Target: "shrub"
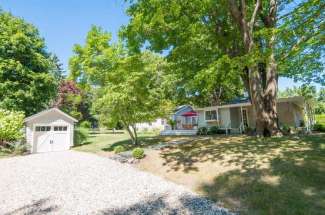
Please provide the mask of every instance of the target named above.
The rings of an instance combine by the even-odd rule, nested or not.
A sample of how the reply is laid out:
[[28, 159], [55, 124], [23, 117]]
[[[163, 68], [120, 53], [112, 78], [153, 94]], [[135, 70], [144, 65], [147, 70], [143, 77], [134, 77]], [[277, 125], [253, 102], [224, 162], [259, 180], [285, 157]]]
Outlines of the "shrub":
[[169, 119], [167, 123], [171, 126], [172, 130], [175, 130], [176, 124], [177, 124], [175, 120]]
[[2, 144], [20, 140], [23, 138], [23, 134], [22, 129], [23, 131], [23, 125], [24, 115], [22, 112], [18, 112], [1, 109], [0, 110], [0, 145], [2, 142]]
[[141, 159], [145, 156], [144, 151], [142, 148], [135, 148], [134, 150], [133, 148], [132, 155], [133, 157], [137, 159]]
[[76, 128], [74, 131], [74, 145], [76, 146], [85, 144], [87, 142], [89, 135], [89, 130], [85, 128], [79, 127], [81, 128]]
[[205, 127], [199, 127], [197, 133], [197, 135], [207, 135], [208, 131], [209, 130]]
[[314, 131], [325, 132], [325, 125], [324, 124], [316, 123], [313, 127], [313, 129]]
[[301, 127], [305, 127], [305, 121], [304, 120], [300, 120], [299, 123], [300, 128]]
[[208, 134], [219, 134], [220, 133], [219, 128], [218, 126], [211, 126], [209, 129]]
[[90, 129], [91, 127], [91, 123], [88, 121], [83, 121], [80, 123], [80, 127]]
[[123, 146], [119, 145], [119, 146], [114, 147], [114, 153], [116, 154], [126, 151], [126, 150]]
[[289, 126], [284, 124], [281, 129], [283, 133], [283, 134], [287, 135], [291, 133], [292, 132], [292, 128]]

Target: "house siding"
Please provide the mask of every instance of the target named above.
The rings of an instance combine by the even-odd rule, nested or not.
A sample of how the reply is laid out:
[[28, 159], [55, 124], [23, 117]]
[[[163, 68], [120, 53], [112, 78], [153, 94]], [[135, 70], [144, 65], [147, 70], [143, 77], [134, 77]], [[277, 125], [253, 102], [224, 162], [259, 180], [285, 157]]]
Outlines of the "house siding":
[[230, 108], [230, 113], [231, 127], [234, 128], [239, 128], [239, 127], [241, 123], [241, 117], [240, 108], [236, 107], [237, 108]]

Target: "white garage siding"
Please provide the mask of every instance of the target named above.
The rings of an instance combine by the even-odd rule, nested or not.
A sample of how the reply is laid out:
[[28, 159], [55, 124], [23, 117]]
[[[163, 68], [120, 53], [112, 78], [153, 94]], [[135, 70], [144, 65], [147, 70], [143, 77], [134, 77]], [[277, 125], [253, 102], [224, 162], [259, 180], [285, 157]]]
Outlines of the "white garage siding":
[[53, 138], [54, 138], [59, 135], [54, 135], [58, 133], [53, 132], [54, 126], [67, 126], [67, 132], [61, 132], [66, 134], [64, 135], [68, 135], [68, 143], [70, 148], [73, 144], [73, 140], [74, 122], [78, 121], [59, 110], [55, 108], [54, 108], [47, 110], [34, 115], [25, 119], [26, 131], [26, 141], [30, 148], [30, 153], [34, 153], [38, 152], [37, 147], [37, 141], [35, 138], [36, 134], [35, 127], [38, 126], [51, 126], [51, 132], [47, 134], [51, 134]]

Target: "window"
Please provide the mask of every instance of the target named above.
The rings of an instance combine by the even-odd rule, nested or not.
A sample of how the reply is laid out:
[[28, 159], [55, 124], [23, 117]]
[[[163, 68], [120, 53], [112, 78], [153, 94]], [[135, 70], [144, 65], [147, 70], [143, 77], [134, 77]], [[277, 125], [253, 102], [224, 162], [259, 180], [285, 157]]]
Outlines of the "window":
[[54, 126], [54, 131], [67, 131], [67, 126]]
[[210, 111], [206, 111], [205, 114], [205, 120], [216, 120], [217, 118], [217, 114], [216, 110], [212, 110]]
[[39, 132], [50, 131], [51, 130], [51, 126], [36, 126], [35, 129], [35, 131]]

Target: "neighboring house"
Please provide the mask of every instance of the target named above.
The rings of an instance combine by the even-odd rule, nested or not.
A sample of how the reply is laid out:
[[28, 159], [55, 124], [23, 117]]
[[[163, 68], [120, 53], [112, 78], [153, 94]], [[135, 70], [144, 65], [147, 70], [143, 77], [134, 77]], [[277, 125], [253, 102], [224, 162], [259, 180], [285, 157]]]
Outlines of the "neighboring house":
[[73, 147], [73, 140], [74, 124], [78, 121], [67, 114], [56, 108], [52, 108], [47, 110], [43, 111], [29, 117], [24, 120], [26, 128], [26, 141], [30, 148], [30, 152], [34, 153], [69, 150], [72, 145]]
[[167, 125], [167, 120], [165, 119], [159, 118], [152, 122], [138, 123], [136, 125], [137, 130], [140, 131], [156, 131], [154, 130], [160, 131], [164, 130], [166, 125]]
[[[211, 106], [199, 108], [193, 108], [193, 116], [195, 112], [196, 114], [197, 120], [192, 122], [192, 125], [182, 129], [187, 129], [195, 131], [197, 127], [206, 127], [217, 126], [221, 129], [235, 133], [241, 133], [246, 127], [255, 128], [256, 120], [256, 114], [254, 109], [249, 99], [236, 99], [229, 103], [217, 106]], [[277, 106], [279, 125], [285, 125], [295, 127], [299, 127], [306, 126], [309, 130], [314, 121], [313, 117], [312, 112], [308, 103], [303, 97], [297, 96], [298, 97], [282, 98], [277, 99]], [[179, 135], [183, 132], [178, 132]], [[193, 135], [196, 132], [192, 132]], [[167, 132], [169, 135], [171, 134]]]

